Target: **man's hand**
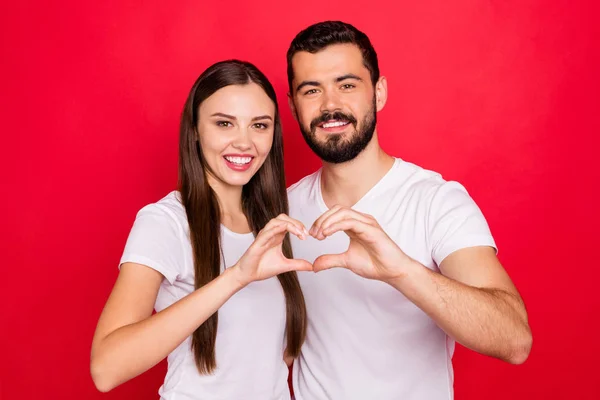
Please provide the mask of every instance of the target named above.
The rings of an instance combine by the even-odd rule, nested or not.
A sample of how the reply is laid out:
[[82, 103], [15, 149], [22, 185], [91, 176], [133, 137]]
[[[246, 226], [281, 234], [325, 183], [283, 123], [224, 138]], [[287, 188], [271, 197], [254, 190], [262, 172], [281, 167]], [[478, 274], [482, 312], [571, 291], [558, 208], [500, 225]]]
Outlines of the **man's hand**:
[[343, 231], [350, 237], [350, 243], [347, 251], [340, 254], [329, 254], [318, 257], [312, 265], [315, 272], [337, 267], [346, 268], [363, 277], [388, 282], [401, 278], [407, 269], [414, 261], [403, 252], [390, 237], [386, 234], [378, 223], [372, 216], [358, 212], [350, 208], [338, 206], [334, 206], [315, 221], [309, 232], [314, 237], [319, 240], [323, 240], [337, 232]]

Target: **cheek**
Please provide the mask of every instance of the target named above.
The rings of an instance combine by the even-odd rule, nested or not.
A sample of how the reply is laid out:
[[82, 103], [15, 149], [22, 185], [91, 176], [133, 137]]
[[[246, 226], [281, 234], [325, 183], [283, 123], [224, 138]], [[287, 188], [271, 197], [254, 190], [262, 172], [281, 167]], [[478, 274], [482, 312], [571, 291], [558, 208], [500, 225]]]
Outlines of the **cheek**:
[[212, 153], [216, 152], [220, 153], [226, 145], [226, 138], [222, 137], [222, 136], [215, 132], [205, 132], [201, 134], [199, 140], [202, 151], [208, 156], [208, 153]]
[[366, 101], [364, 96], [356, 99], [348, 104], [350, 110], [357, 118], [360, 117], [364, 118], [372, 109], [373, 105], [373, 101]]
[[314, 103], [308, 101], [300, 103], [296, 109], [298, 119], [301, 123], [305, 125], [309, 125], [312, 120], [320, 116], [321, 113], [318, 106]]
[[264, 135], [257, 138], [256, 138], [254, 142], [257, 150], [259, 154], [266, 157], [270, 151], [273, 143], [273, 135], [271, 134], [264, 134]]
[[213, 138], [209, 139], [200, 139], [201, 150], [204, 161], [211, 170], [217, 170], [221, 159], [224, 147], [218, 141]]
[[301, 127], [302, 127], [306, 130], [310, 130], [311, 123], [317, 118], [320, 117], [321, 114], [318, 110], [314, 112], [307, 112], [300, 116], [299, 115], [298, 121]]
[[307, 127], [309, 127], [312, 121], [320, 115], [320, 113], [305, 113], [300, 119], [301, 122]]

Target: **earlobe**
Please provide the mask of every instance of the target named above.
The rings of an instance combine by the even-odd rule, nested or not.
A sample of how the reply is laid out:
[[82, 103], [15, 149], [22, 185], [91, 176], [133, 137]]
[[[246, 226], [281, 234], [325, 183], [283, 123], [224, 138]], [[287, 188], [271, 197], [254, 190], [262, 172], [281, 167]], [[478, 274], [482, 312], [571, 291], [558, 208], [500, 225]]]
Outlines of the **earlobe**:
[[293, 100], [291, 94], [288, 92], [287, 96], [288, 100], [288, 104], [290, 108], [290, 110], [295, 120], [298, 121], [298, 119], [295, 106], [293, 102]]
[[386, 103], [387, 99], [387, 80], [385, 76], [381, 76], [375, 86], [376, 104], [377, 112], [381, 111], [384, 107]]

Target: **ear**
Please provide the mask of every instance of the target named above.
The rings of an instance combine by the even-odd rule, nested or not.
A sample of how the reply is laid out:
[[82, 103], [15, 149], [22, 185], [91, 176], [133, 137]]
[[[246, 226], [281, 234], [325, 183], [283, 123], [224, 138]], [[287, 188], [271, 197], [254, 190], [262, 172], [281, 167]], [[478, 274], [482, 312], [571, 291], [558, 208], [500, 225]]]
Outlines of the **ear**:
[[387, 94], [388, 96], [387, 87], [387, 80], [385, 76], [381, 76], [377, 82], [375, 86], [376, 106], [376, 110], [377, 112], [381, 111], [384, 107], [387, 101]]
[[290, 108], [290, 110], [295, 120], [298, 121], [298, 118], [295, 105], [294, 104], [292, 96], [290, 92], [287, 93], [288, 104]]

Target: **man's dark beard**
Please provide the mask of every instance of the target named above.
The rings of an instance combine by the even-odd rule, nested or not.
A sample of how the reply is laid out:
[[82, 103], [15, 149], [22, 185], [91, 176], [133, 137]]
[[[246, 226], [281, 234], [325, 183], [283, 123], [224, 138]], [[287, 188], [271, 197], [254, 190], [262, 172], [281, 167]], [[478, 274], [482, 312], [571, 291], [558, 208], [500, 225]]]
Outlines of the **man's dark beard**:
[[[357, 130], [357, 122], [354, 116], [337, 111], [333, 113], [325, 112], [319, 117], [313, 120], [310, 125], [310, 131], [307, 131], [301, 123], [300, 129], [306, 142], [313, 152], [325, 162], [338, 164], [352, 160], [366, 148], [373, 136], [376, 125], [376, 105], [374, 99], [372, 108], [362, 121], [360, 131]], [[318, 124], [331, 120], [347, 121], [354, 126], [355, 131], [345, 135], [337, 134], [330, 134], [324, 143], [317, 141], [315, 133]]]

